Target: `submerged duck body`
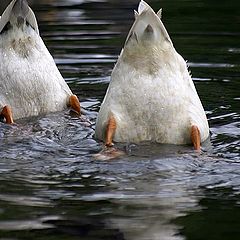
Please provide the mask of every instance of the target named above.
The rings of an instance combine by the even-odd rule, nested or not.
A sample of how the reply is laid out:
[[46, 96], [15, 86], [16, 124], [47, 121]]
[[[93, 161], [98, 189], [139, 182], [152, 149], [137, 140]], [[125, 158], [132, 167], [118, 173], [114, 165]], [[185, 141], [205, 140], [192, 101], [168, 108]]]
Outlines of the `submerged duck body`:
[[[60, 111], [72, 105], [78, 105], [79, 103], [75, 95], [73, 95], [70, 89], [61, 75], [54, 61], [39, 34], [37, 22], [34, 14], [25, 0], [13, 0], [3, 14], [0, 20], [0, 113], [6, 105], [11, 109], [13, 119], [17, 119], [32, 116], [40, 115], [46, 113]], [[80, 104], [75, 110], [80, 113]]]
[[96, 126], [96, 138], [106, 141], [106, 145], [112, 145], [111, 141], [122, 142], [132, 142], [137, 143], [143, 141], [151, 141], [160, 143], [177, 144], [189, 144], [193, 142], [194, 135], [198, 135], [198, 141], [202, 142], [208, 138], [209, 134], [209, 128], [205, 113], [187, 68], [186, 62], [176, 51], [168, 34], [160, 18], [161, 10], [156, 14], [149, 5], [142, 0], [139, 5], [138, 13], [135, 12], [135, 21], [128, 35], [125, 45], [113, 70], [110, 83], [106, 94], [98, 115]]

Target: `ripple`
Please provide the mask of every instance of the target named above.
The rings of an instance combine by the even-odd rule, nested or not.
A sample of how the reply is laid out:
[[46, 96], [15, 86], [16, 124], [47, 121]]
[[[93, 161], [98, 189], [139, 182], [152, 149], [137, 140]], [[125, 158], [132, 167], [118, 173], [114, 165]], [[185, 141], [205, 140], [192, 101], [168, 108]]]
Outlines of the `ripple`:
[[234, 53], [239, 54], [240, 52], [240, 48], [229, 48], [228, 51]]
[[82, 56], [79, 56], [78, 59], [62, 59], [64, 58], [59, 59], [55, 59], [56, 63], [59, 64], [63, 65], [74, 64], [97, 64], [102, 63], [100, 64], [109, 63], [113, 63], [117, 60], [111, 58], [103, 57], [98, 56], [100, 55], [95, 55], [95, 57], [92, 57], [86, 58]]
[[193, 67], [206, 68], [232, 68], [237, 67], [237, 65], [226, 63], [197, 63], [189, 62], [188, 64], [189, 66], [195, 68]]
[[53, 206], [49, 200], [36, 197], [24, 196], [14, 195], [0, 194], [0, 201], [4, 201], [10, 203], [8, 204], [12, 204], [24, 206], [31, 206], [40, 207]]
[[21, 220], [16, 221], [12, 220], [6, 221], [0, 221], [0, 230], [7, 231], [14, 231], [31, 230], [37, 230], [54, 228], [54, 225], [50, 224], [43, 223], [43, 221], [56, 220], [62, 219], [60, 217], [56, 216], [48, 216], [46, 217], [37, 219], [25, 220]]
[[[191, 234], [196, 238], [203, 232], [210, 238], [208, 226], [219, 233], [219, 226], [214, 229], [213, 222], [206, 221], [209, 226], [203, 225], [199, 219], [216, 218], [216, 213], [225, 225], [224, 229], [232, 229], [234, 221], [239, 222], [238, 210], [239, 206], [240, 181], [239, 98], [239, 60], [236, 55], [240, 52], [237, 40], [239, 36], [235, 10], [231, 4], [218, 4], [219, 11], [215, 11], [213, 21], [209, 21], [210, 7], [214, 10], [215, 4], [190, 1], [183, 1], [180, 5], [175, 1], [165, 1], [165, 7], [174, 18], [169, 18], [168, 26], [172, 33], [177, 50], [190, 59], [190, 65], [193, 69], [196, 87], [207, 113], [211, 129], [211, 139], [203, 145], [203, 151], [199, 154], [194, 152], [191, 146], [174, 146], [149, 143], [138, 144], [115, 144], [118, 148], [125, 151], [126, 155], [112, 161], [94, 161], [93, 154], [102, 150], [102, 142], [94, 140], [94, 127], [98, 111], [109, 82], [112, 69], [133, 19], [132, 10], [137, 2], [76, 1], [38, 1], [34, 6], [37, 11], [41, 34], [59, 66], [61, 72], [74, 93], [78, 95], [85, 116], [81, 119], [71, 115], [66, 111], [28, 119], [19, 120], [14, 127], [0, 123], [0, 150], [1, 154], [0, 167], [0, 236], [10, 240], [17, 235], [19, 239], [75, 238], [140, 240], [147, 239], [175, 240], [189, 238], [187, 234], [183, 236], [183, 232], [190, 226]], [[197, 8], [203, 10], [200, 18], [190, 10]], [[184, 223], [177, 223], [178, 216], [186, 217]], [[200, 230], [195, 230], [191, 226], [198, 226]], [[181, 14], [188, 9], [188, 15]], [[225, 11], [226, 6], [233, 11]], [[156, 1], [155, 7], [161, 7]], [[227, 14], [223, 19], [222, 12]], [[196, 24], [200, 27], [196, 32]]]

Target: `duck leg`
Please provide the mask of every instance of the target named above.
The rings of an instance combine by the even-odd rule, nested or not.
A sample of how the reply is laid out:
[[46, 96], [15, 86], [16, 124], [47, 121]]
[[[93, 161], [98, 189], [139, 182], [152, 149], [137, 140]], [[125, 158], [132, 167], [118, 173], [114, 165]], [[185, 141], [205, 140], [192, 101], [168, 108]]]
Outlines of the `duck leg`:
[[6, 106], [8, 105], [4, 106], [0, 114], [3, 118], [5, 118], [7, 124], [11, 124], [14, 123], [13, 118], [12, 111], [10, 107], [11, 106]]
[[69, 97], [69, 101], [68, 106], [75, 112], [80, 115], [81, 114], [81, 110], [80, 103], [76, 95], [72, 95]]
[[113, 139], [117, 126], [116, 120], [115, 120], [114, 116], [110, 116], [110, 118], [109, 118], [106, 130], [106, 134], [105, 145], [107, 147], [112, 147], [114, 145], [112, 141], [113, 141]]
[[100, 160], [109, 160], [117, 158], [121, 156], [125, 155], [125, 152], [113, 147], [113, 139], [117, 126], [116, 120], [115, 119], [113, 115], [109, 118], [107, 125], [105, 135], [105, 146], [101, 152], [94, 155], [95, 159]]
[[195, 150], [200, 151], [201, 144], [201, 140], [199, 128], [195, 125], [192, 125], [191, 130], [191, 140], [193, 144]]

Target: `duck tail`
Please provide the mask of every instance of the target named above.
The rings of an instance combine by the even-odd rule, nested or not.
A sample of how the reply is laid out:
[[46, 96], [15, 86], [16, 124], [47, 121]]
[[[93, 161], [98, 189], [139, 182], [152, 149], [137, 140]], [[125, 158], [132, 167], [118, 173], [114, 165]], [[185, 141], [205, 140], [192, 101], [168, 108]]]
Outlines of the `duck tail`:
[[38, 26], [36, 18], [34, 13], [30, 7], [29, 6], [26, 0], [13, 0], [8, 6], [3, 13], [1, 18], [0, 19], [0, 34], [1, 34], [4, 28], [7, 24], [7, 23], [14, 24], [20, 24], [25, 21], [39, 34]]
[[164, 41], [168, 41], [171, 45], [172, 44], [171, 40], [161, 20], [162, 10], [161, 8], [156, 14], [153, 10], [147, 3], [142, 0], [141, 0], [138, 7], [138, 11], [134, 11], [135, 21], [131, 29], [130, 30], [125, 43], [125, 47], [129, 42], [135, 42], [139, 43], [147, 41], [151, 41], [153, 43], [160, 43]]

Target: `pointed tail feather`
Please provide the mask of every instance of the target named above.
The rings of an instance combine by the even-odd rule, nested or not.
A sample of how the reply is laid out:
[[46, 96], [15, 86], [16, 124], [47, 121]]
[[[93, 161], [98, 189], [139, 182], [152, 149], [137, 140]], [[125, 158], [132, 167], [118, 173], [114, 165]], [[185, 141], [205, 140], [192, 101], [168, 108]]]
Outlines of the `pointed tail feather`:
[[13, 0], [8, 6], [3, 13], [0, 20], [0, 33], [1, 33], [5, 26], [9, 21], [12, 11], [14, 5], [17, 0]]
[[153, 11], [153, 10], [146, 2], [142, 1], [141, 1], [138, 8], [138, 12], [139, 13], [135, 12], [135, 21], [128, 35], [127, 39], [125, 43], [125, 47], [130, 41], [131, 40], [133, 40], [138, 43], [144, 41], [149, 40], [156, 43], [160, 43], [163, 41], [167, 41], [171, 44], [172, 44], [171, 40], [160, 18], [161, 18], [161, 9], [159, 10], [157, 14]]
[[149, 10], [155, 12], [153, 10], [145, 1], [141, 0], [138, 7], [138, 13], [140, 14], [144, 11]]
[[35, 15], [29, 6], [26, 0], [13, 0], [8, 6], [3, 13], [1, 18], [0, 19], [0, 33], [1, 33], [8, 22], [12, 23], [10, 24], [15, 24], [20, 20], [24, 20], [29, 23], [30, 26], [39, 34], [38, 26], [37, 21]]
[[34, 13], [30, 7], [28, 7], [29, 9], [29, 11], [26, 18], [27, 21], [36, 32], [39, 36], [39, 31], [37, 21]]

